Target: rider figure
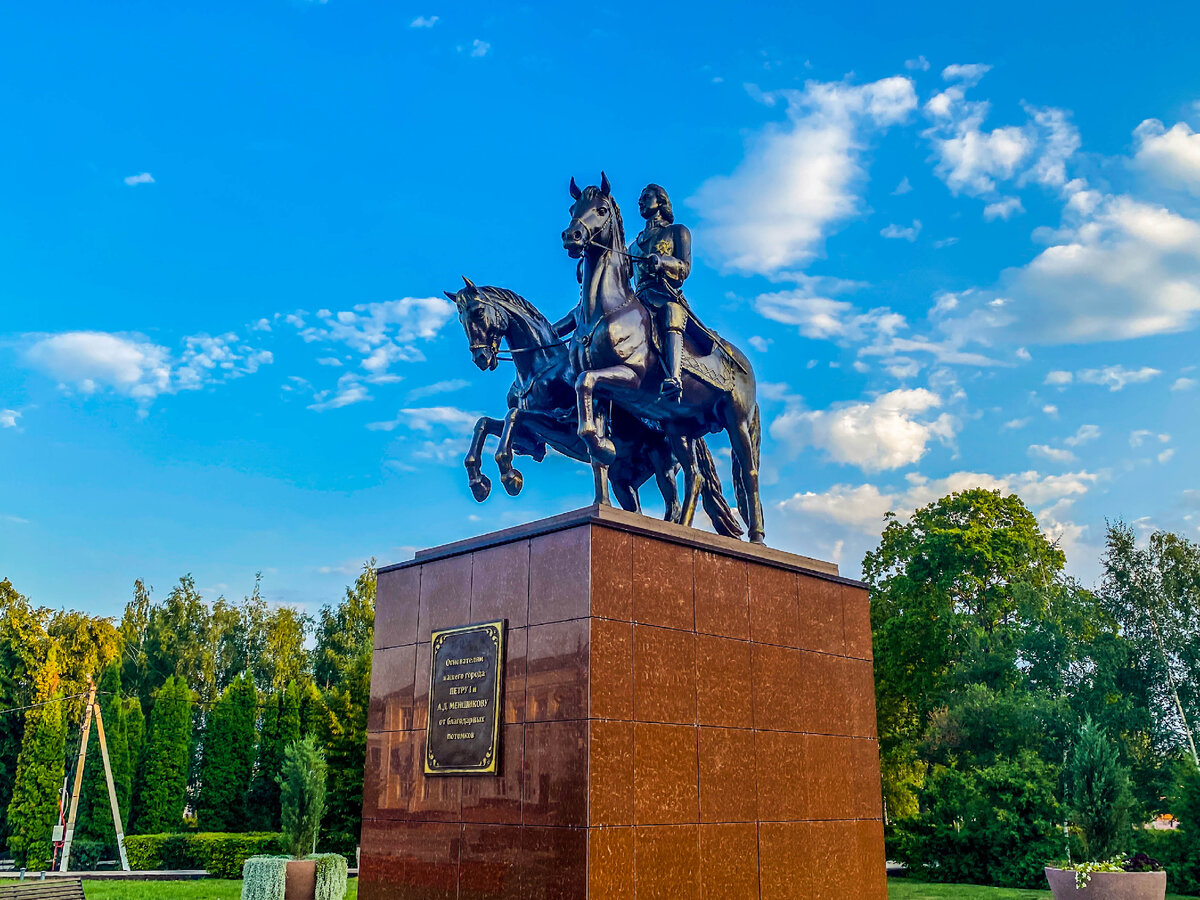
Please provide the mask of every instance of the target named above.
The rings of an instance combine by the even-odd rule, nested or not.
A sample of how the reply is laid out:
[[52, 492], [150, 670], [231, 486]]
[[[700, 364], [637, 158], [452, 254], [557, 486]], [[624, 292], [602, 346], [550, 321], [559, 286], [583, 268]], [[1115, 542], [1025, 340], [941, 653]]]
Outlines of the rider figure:
[[666, 192], [661, 186], [651, 183], [644, 188], [639, 199], [639, 212], [647, 224], [630, 247], [631, 254], [643, 258], [635, 260], [636, 294], [645, 306], [656, 314], [662, 339], [667, 375], [662, 384], [660, 394], [666, 398], [678, 400], [682, 394], [681, 368], [683, 333], [687, 322], [688, 312], [681, 288], [691, 269], [691, 236], [688, 227], [675, 224], [671, 203]]

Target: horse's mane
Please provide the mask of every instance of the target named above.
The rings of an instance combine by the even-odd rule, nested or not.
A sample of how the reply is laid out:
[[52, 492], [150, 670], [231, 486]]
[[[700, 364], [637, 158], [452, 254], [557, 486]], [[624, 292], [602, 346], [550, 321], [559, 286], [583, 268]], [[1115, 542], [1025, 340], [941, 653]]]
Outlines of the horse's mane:
[[495, 286], [484, 285], [476, 287], [476, 294], [482, 300], [498, 306], [508, 312], [529, 320], [533, 324], [550, 328], [550, 322], [535, 306], [523, 297], [508, 289]]
[[[619, 260], [620, 269], [623, 278], [627, 281], [632, 278], [632, 271], [631, 262], [627, 255], [627, 248], [621, 211], [615, 197], [609, 195], [606, 199], [612, 206], [615, 230], [614, 241], [615, 245], [613, 249], [621, 251], [616, 254]], [[583, 189], [581, 198], [591, 201], [603, 196], [599, 187], [590, 185]]]

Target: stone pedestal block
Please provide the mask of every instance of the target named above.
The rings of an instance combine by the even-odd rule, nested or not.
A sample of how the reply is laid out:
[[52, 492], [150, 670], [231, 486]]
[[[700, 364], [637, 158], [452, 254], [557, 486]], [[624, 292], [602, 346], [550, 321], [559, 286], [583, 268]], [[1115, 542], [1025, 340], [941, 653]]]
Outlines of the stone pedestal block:
[[[744, 900], [886, 899], [886, 885], [867, 593], [863, 585], [838, 576], [836, 566], [607, 508], [590, 508], [416, 554], [415, 560], [379, 570], [359, 886], [361, 900], [585, 900]], [[499, 776], [426, 777], [423, 765], [433, 631], [498, 618], [508, 622]]]

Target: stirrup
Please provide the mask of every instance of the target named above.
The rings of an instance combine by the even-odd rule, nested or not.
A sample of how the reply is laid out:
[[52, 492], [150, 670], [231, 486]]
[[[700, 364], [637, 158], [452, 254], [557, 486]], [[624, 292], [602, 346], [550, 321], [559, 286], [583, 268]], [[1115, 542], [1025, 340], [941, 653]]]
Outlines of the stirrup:
[[660, 389], [660, 396], [669, 399], [680, 400], [682, 393], [682, 383], [680, 378], [671, 377], [663, 380]]

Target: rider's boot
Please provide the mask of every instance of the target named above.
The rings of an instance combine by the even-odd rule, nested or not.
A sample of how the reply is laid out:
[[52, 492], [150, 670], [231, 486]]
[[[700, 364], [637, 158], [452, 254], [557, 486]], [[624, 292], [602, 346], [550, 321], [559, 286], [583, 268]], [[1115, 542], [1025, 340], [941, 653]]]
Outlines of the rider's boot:
[[683, 335], [681, 331], [672, 330], [667, 332], [665, 346], [666, 365], [670, 375], [663, 381], [660, 391], [660, 395], [667, 399], [679, 401], [682, 393], [681, 370], [681, 362]]

